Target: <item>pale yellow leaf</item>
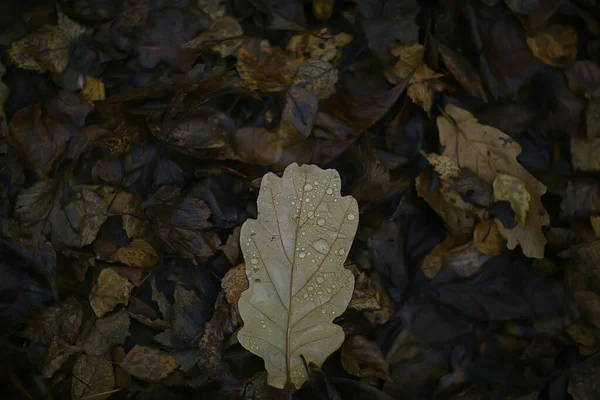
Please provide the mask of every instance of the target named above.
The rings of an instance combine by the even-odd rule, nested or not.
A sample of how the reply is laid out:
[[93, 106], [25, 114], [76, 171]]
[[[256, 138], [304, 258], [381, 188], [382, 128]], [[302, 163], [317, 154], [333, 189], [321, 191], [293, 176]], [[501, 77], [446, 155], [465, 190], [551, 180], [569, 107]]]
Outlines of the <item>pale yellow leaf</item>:
[[320, 366], [344, 342], [344, 333], [340, 326], [333, 324], [333, 320], [344, 312], [352, 296], [354, 281], [353, 274], [343, 266], [358, 226], [358, 208], [356, 200], [350, 196], [340, 197], [341, 181], [336, 170], [323, 170], [313, 165], [299, 166], [294, 163], [287, 167], [282, 178], [270, 173], [263, 177], [258, 200], [258, 220], [246, 220], [242, 228], [240, 241], [246, 264], [246, 272], [250, 286], [241, 296], [238, 305], [245, 326], [238, 332], [238, 339], [245, 348], [265, 359], [269, 385], [283, 389], [288, 381], [298, 389], [307, 379], [306, 370], [301, 357]]
[[519, 244], [526, 256], [534, 258], [542, 258], [544, 254], [544, 247], [547, 241], [542, 231], [542, 226], [549, 224], [549, 217], [541, 202], [541, 197], [546, 191], [546, 187], [532, 175], [516, 160], [521, 151], [521, 146], [510, 137], [494, 127], [479, 124], [473, 115], [467, 111], [453, 105], [447, 105], [444, 112], [437, 119], [440, 141], [444, 149], [443, 154], [456, 161], [461, 169], [467, 168], [474, 172], [487, 182], [492, 184], [498, 172], [515, 177], [522, 181], [531, 198], [529, 210], [524, 224], [519, 224], [513, 229], [507, 229], [498, 221], [498, 227], [501, 233], [507, 240], [507, 247], [512, 250]]
[[104, 100], [106, 97], [105, 86], [101, 79], [90, 76], [85, 76], [85, 85], [82, 90], [82, 94], [85, 99], [89, 104], [93, 106], [95, 100]]
[[522, 180], [512, 176], [503, 174], [498, 174], [494, 180], [493, 185], [495, 201], [508, 201], [515, 213], [515, 217], [518, 223], [522, 225], [525, 225], [527, 213], [530, 206], [531, 196]]

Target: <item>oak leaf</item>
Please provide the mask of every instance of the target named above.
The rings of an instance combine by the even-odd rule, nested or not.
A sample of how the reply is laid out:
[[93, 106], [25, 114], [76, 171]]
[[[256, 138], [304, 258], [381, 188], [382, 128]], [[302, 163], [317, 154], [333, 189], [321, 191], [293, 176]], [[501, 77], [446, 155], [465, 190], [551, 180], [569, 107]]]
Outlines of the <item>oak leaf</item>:
[[322, 364], [332, 352], [340, 347], [344, 339], [344, 331], [331, 321], [344, 312], [352, 296], [354, 281], [353, 274], [343, 266], [358, 225], [358, 203], [350, 196], [340, 197], [341, 180], [336, 170], [323, 170], [313, 165], [299, 166], [294, 163], [287, 167], [281, 179], [271, 173], [263, 176], [258, 201], [258, 220], [246, 220], [242, 228], [240, 241], [246, 264], [246, 272], [250, 286], [241, 296], [238, 305], [244, 325], [238, 334], [238, 339], [245, 348], [263, 358], [268, 374], [268, 384], [280, 389], [291, 383], [298, 389], [307, 378], [302, 356], [309, 363]]
[[507, 229], [498, 221], [500, 232], [508, 240], [507, 245], [509, 249], [513, 249], [520, 244], [524, 254], [529, 257], [536, 258], [543, 258], [546, 239], [542, 231], [542, 226], [549, 223], [549, 217], [541, 201], [541, 197], [546, 191], [546, 187], [526, 170], [516, 159], [521, 152], [521, 146], [510, 137], [494, 127], [479, 124], [473, 115], [467, 111], [453, 105], [447, 105], [444, 112], [437, 118], [437, 122], [441, 143], [444, 148], [443, 154], [456, 161], [459, 167], [471, 170], [488, 183], [492, 184], [499, 172], [522, 180], [524, 186], [531, 197], [529, 209], [524, 224], [519, 224], [512, 229]]
[[493, 182], [494, 194], [495, 201], [508, 201], [515, 213], [516, 220], [522, 225], [525, 224], [527, 213], [529, 209], [531, 198], [531, 196], [524, 184], [520, 179], [509, 175], [502, 174], [498, 174]]

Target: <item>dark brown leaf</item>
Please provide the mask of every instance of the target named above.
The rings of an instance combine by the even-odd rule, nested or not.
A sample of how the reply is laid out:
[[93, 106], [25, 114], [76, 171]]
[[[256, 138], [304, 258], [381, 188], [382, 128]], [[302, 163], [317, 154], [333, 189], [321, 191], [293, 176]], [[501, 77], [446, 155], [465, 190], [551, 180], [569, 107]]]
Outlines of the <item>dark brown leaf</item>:
[[386, 380], [388, 379], [388, 364], [380, 348], [373, 342], [362, 336], [353, 336], [346, 339], [342, 348], [342, 364], [347, 372], [352, 375], [360, 377], [371, 377]]
[[150, 382], [157, 381], [165, 378], [176, 369], [180, 366], [179, 361], [168, 353], [160, 350], [144, 346], [136, 345], [126, 356], [121, 366], [123, 369], [136, 378]]

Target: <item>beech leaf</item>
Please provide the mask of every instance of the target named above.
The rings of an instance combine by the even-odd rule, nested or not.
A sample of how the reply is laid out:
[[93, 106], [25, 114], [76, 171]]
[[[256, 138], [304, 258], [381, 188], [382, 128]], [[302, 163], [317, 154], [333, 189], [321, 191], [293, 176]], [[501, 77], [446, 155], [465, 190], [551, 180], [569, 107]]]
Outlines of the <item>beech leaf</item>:
[[358, 208], [356, 200], [350, 196], [340, 197], [341, 180], [336, 170], [323, 170], [313, 165], [298, 166], [295, 162], [287, 167], [281, 179], [271, 173], [263, 177], [258, 198], [258, 220], [246, 220], [242, 228], [240, 241], [246, 264], [246, 272], [250, 286], [241, 296], [238, 305], [245, 326], [238, 332], [238, 340], [248, 350], [264, 359], [268, 375], [268, 384], [281, 389], [290, 383], [299, 389], [307, 378], [301, 355], [309, 362], [322, 365], [329, 355], [340, 347], [344, 339], [344, 332], [340, 326], [333, 324], [332, 320], [344, 312], [351, 298], [354, 285], [354, 275], [343, 266], [358, 226]]

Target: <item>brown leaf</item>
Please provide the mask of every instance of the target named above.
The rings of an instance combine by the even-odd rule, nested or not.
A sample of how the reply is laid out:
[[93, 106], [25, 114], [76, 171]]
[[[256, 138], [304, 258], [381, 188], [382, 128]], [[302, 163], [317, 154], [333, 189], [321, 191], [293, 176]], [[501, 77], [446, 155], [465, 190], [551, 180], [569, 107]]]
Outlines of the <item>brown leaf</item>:
[[450, 48], [438, 42], [437, 46], [442, 60], [446, 67], [459, 84], [473, 96], [479, 98], [485, 102], [487, 102], [487, 96], [478, 71], [474, 68], [463, 54], [456, 52]]
[[386, 78], [393, 84], [399, 84], [403, 82], [410, 76], [410, 80], [407, 87], [407, 92], [414, 103], [421, 106], [425, 111], [429, 112], [432, 107], [435, 93], [445, 90], [445, 86], [439, 79], [444, 75], [435, 72], [424, 63], [423, 59], [425, 47], [417, 42], [411, 45], [397, 44], [392, 50], [392, 54], [399, 58], [392, 71], [386, 71]]
[[494, 199], [497, 201], [508, 201], [515, 214], [516, 221], [521, 225], [525, 225], [527, 214], [529, 210], [531, 200], [531, 196], [526, 187], [523, 181], [518, 178], [508, 175], [499, 173], [493, 181], [494, 195]]
[[572, 396], [574, 400], [591, 400], [600, 397], [600, 388], [598, 385], [597, 377], [600, 372], [600, 360], [597, 354], [596, 354], [576, 364], [568, 373], [569, 378], [568, 393]]
[[577, 95], [584, 95], [596, 89], [600, 86], [600, 67], [598, 64], [588, 60], [577, 60], [568, 68], [564, 71], [568, 81], [568, 85], [570, 90]]
[[175, 347], [190, 346], [197, 340], [203, 326], [206, 321], [205, 308], [201, 299], [199, 299], [194, 290], [188, 290], [181, 284], [176, 284], [174, 294], [174, 302], [172, 306], [171, 328], [155, 336], [157, 342], [169, 347]]
[[600, 157], [598, 157], [598, 151], [600, 151], [600, 138], [597, 137], [590, 140], [580, 139], [572, 137], [571, 140], [571, 148], [572, 162], [574, 169], [581, 171], [600, 171]]
[[318, 59], [312, 59], [302, 63], [298, 69], [297, 73], [292, 83], [293, 87], [297, 87], [315, 95], [320, 100], [324, 100], [330, 97], [336, 90], [335, 86], [338, 80], [338, 72], [336, 67], [329, 62]]
[[600, 186], [596, 180], [584, 177], [570, 179], [567, 183], [566, 189], [561, 201], [560, 207], [561, 215], [565, 217], [576, 217], [574, 218], [588, 217], [600, 214]]
[[359, 271], [356, 267], [353, 271], [355, 278], [355, 284], [351, 300], [348, 306], [348, 309], [359, 311], [377, 311], [381, 309], [380, 300], [380, 294], [376, 287], [372, 284], [371, 279], [365, 272]]
[[228, 238], [225, 244], [220, 246], [219, 249], [224, 253], [228, 260], [232, 265], [236, 264], [240, 254], [240, 245], [239, 240], [240, 236], [241, 226], [236, 226]]
[[[9, 97], [10, 93], [10, 89], [5, 83], [0, 80], [0, 139], [5, 138], [9, 133], [7, 123], [7, 119], [4, 108], [5, 104]], [[0, 78], [3, 77], [6, 71], [4, 66], [0, 62]]]
[[600, 238], [600, 216], [591, 216], [590, 218], [590, 222], [595, 233], [597, 238]]
[[89, 355], [103, 356], [107, 355], [109, 350], [115, 345], [120, 344], [122, 345], [130, 334], [129, 330], [130, 326], [130, 319], [126, 310], [119, 310], [119, 311], [93, 321], [89, 321], [79, 337], [77, 345]]
[[23, 333], [25, 337], [33, 342], [49, 345], [55, 336], [57, 336], [69, 343], [73, 344], [78, 336], [82, 321], [83, 309], [79, 302], [73, 297], [68, 297], [58, 304], [51, 305], [44, 309], [33, 315]]
[[20, 156], [25, 167], [34, 170], [41, 177], [45, 177], [49, 173], [52, 166], [56, 160], [60, 158], [67, 149], [68, 143], [72, 136], [70, 130], [62, 124], [58, 123], [49, 117], [42, 114], [42, 110], [40, 104], [32, 104], [18, 111], [12, 118], [10, 124], [10, 141], [12, 145], [17, 151]]
[[221, 18], [225, 16], [227, 11], [226, 3], [221, 0], [198, 0], [197, 2], [198, 6], [202, 11], [208, 15], [214, 20]]
[[109, 398], [112, 393], [106, 393], [112, 390], [115, 384], [113, 366], [112, 362], [104, 356], [100, 357], [84, 354], [80, 354], [74, 363], [72, 372], [71, 395], [71, 399], [80, 399], [89, 396], [99, 400], [104, 400]]
[[298, 86], [292, 86], [286, 94], [286, 103], [282, 113], [280, 125], [277, 134], [282, 145], [287, 148], [288, 146], [300, 143], [310, 135], [317, 116], [318, 108], [318, 99], [316, 95]]
[[12, 62], [21, 68], [38, 71], [42, 73], [47, 71], [60, 73], [65, 69], [68, 63], [71, 43], [77, 39], [85, 33], [86, 29], [70, 19], [58, 8], [58, 25], [54, 26], [46, 25], [41, 28], [37, 31], [28, 35], [24, 38], [13, 43], [9, 51], [9, 57]]
[[519, 224], [513, 230], [508, 230], [498, 221], [500, 231], [508, 240], [507, 245], [509, 249], [513, 249], [520, 244], [524, 254], [529, 257], [536, 258], [542, 258], [546, 241], [542, 231], [542, 226], [549, 224], [549, 217], [541, 202], [541, 197], [546, 191], [546, 187], [517, 162], [516, 158], [521, 152], [521, 146], [508, 136], [495, 128], [479, 124], [475, 118], [468, 112], [452, 105], [448, 105], [444, 114], [437, 118], [438, 127], [441, 143], [444, 148], [444, 155], [456, 160], [460, 168], [468, 168], [489, 183], [493, 182], [498, 172], [521, 179], [531, 196], [530, 208], [525, 225]]
[[135, 239], [126, 247], [121, 247], [112, 255], [111, 260], [113, 261], [120, 262], [128, 266], [145, 268], [154, 266], [159, 262], [160, 257], [149, 243], [142, 239]]
[[335, 65], [341, 56], [342, 49], [352, 41], [352, 35], [343, 32], [333, 35], [326, 27], [315, 32], [308, 31], [299, 33], [291, 37], [286, 48], [287, 51], [293, 53], [298, 58], [316, 59], [330, 62]]
[[592, 291], [588, 290], [577, 290], [573, 295], [574, 301], [582, 315], [584, 319], [592, 324], [597, 328], [600, 328], [600, 296]]
[[222, 18], [216, 19], [211, 25], [207, 31], [203, 32], [182, 46], [185, 48], [200, 50], [211, 49], [220, 53], [222, 57], [226, 57], [235, 53], [237, 49], [241, 46], [243, 37], [243, 31], [241, 26], [235, 18], [227, 16]]
[[587, 137], [591, 139], [600, 136], [600, 88], [596, 88], [595, 90], [591, 92], [586, 94], [587, 102], [586, 124], [587, 128]]
[[272, 48], [267, 40], [262, 40], [258, 49], [254, 49], [251, 42], [247, 43], [240, 48], [237, 55], [238, 59], [236, 66], [237, 71], [244, 80], [248, 89], [264, 92], [276, 92], [284, 90], [291, 84], [300, 66], [301, 60], [293, 57], [287, 56], [279, 47]]
[[334, 3], [335, 5], [335, 0], [313, 0], [313, 13], [317, 19], [322, 20], [320, 21], [325, 21], [329, 19], [333, 11]]
[[257, 165], [268, 166], [277, 162], [281, 156], [283, 147], [279, 140], [277, 134], [270, 132], [262, 127], [247, 127], [239, 129], [236, 133], [234, 139], [235, 143], [236, 154], [239, 160], [246, 163]]
[[477, 224], [477, 225], [473, 233], [473, 246], [479, 251], [486, 255], [493, 256], [499, 255], [506, 247], [506, 240], [500, 233], [497, 226], [493, 221], [486, 220]]
[[237, 303], [242, 292], [248, 289], [249, 284], [247, 279], [245, 265], [240, 263], [239, 265], [228, 270], [221, 282], [221, 286], [224, 291], [228, 303], [237, 307]]
[[527, 43], [535, 56], [549, 65], [556, 67], [565, 67], [570, 65], [574, 62], [577, 55], [577, 33], [573, 27], [569, 25], [559, 25], [553, 24], [548, 27], [534, 36], [527, 36]]
[[73, 355], [81, 352], [80, 347], [72, 346], [58, 336], [54, 336], [50, 344], [42, 372], [42, 378], [48, 379], [52, 377], [55, 372], [59, 370], [66, 361]]
[[386, 380], [388, 379], [388, 364], [381, 350], [376, 343], [369, 340], [363, 336], [353, 336], [345, 340], [341, 352], [341, 356], [342, 364], [346, 372], [352, 375], [363, 378], [370, 377]]
[[118, 274], [110, 268], [104, 268], [100, 273], [93, 288], [90, 297], [90, 304], [96, 315], [100, 317], [111, 311], [119, 304], [128, 304], [129, 299], [133, 285], [128, 279]]
[[133, 376], [142, 380], [152, 382], [161, 380], [165, 378], [179, 367], [179, 361], [168, 353], [160, 350], [144, 346], [136, 345], [126, 356], [121, 366], [126, 371]]

